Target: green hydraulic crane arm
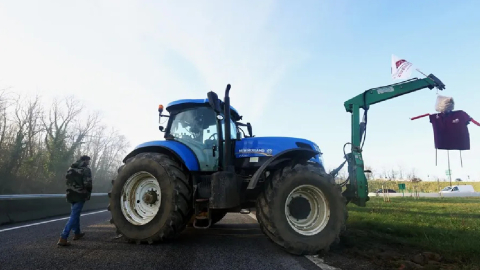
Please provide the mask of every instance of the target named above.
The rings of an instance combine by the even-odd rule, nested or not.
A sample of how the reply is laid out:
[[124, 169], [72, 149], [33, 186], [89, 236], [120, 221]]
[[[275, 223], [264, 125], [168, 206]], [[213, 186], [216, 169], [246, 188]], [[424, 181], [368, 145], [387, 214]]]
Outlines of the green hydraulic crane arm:
[[[445, 90], [445, 85], [439, 79], [432, 74], [422, 79], [416, 78], [395, 84], [370, 89], [346, 101], [344, 104], [346, 111], [351, 113], [351, 153], [345, 155], [348, 163], [349, 181], [343, 194], [348, 199], [346, 200], [360, 206], [365, 206], [368, 199], [368, 185], [364, 169], [364, 165], [362, 155], [361, 138], [366, 130], [367, 118], [367, 113], [370, 105], [371, 105], [426, 88], [432, 89], [435, 87], [440, 90]], [[364, 109], [364, 122], [359, 123], [360, 112], [360, 108]]]

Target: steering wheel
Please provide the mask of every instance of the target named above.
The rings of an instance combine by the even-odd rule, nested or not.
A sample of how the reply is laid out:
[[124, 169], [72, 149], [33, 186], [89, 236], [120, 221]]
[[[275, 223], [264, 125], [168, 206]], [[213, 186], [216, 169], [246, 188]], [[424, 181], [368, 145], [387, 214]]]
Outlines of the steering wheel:
[[212, 134], [208, 139], [209, 140], [214, 136], [216, 136], [218, 134], [216, 133]]

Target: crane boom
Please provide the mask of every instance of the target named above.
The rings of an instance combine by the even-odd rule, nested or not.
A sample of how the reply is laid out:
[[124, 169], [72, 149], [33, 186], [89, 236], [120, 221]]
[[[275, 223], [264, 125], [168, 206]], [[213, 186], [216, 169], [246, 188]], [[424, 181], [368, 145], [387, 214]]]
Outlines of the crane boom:
[[[368, 199], [368, 185], [365, 173], [362, 155], [361, 138], [366, 129], [367, 119], [367, 113], [371, 105], [410, 93], [426, 88], [444, 90], [445, 86], [439, 79], [432, 74], [422, 79], [416, 78], [395, 84], [370, 89], [346, 101], [344, 104], [346, 111], [351, 113], [351, 152], [345, 156], [348, 163], [349, 181], [344, 192], [344, 196], [353, 203], [360, 206], [365, 206]], [[364, 110], [364, 122], [359, 123], [360, 112], [360, 108]]]

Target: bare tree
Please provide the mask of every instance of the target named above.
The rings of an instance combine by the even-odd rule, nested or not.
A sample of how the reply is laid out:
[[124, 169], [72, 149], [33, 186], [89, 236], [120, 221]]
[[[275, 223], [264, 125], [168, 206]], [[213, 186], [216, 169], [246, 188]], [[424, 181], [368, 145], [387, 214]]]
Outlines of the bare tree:
[[48, 120], [44, 118], [43, 123], [46, 133], [45, 140], [45, 144], [48, 154], [48, 163], [47, 165], [52, 181], [59, 172], [63, 172], [70, 162], [73, 156], [75, 151], [80, 145], [87, 134], [97, 125], [99, 121], [97, 113], [90, 114], [86, 119], [82, 119], [81, 114], [84, 107], [79, 101], [70, 96], [63, 99], [62, 103], [66, 106], [63, 110], [59, 105], [58, 100], [54, 100], [50, 111]]
[[397, 176], [397, 173], [393, 168], [389, 170], [389, 175], [388, 173], [389, 180], [393, 180], [392, 181], [396, 180]]
[[404, 167], [402, 165], [398, 165], [397, 175], [399, 180], [404, 180], [405, 174]]
[[389, 179], [389, 171], [384, 167], [382, 167], [381, 177], [379, 178], [384, 179]]
[[414, 168], [412, 168], [410, 172], [408, 174], [408, 176], [407, 176], [410, 181], [412, 181], [412, 180], [417, 178], [416, 173], [416, 169]]
[[35, 96], [35, 98], [29, 101], [25, 110], [21, 113], [23, 114], [22, 118], [25, 119], [26, 127], [26, 137], [27, 149], [28, 157], [32, 158], [36, 153], [35, 149], [35, 145], [36, 141], [35, 140], [38, 134], [45, 130], [41, 124], [41, 119], [43, 115], [43, 111], [41, 107], [40, 100], [39, 96]]
[[115, 129], [108, 130], [104, 125], [98, 126], [92, 130], [91, 134], [87, 136], [88, 140], [83, 144], [81, 148], [77, 150], [77, 156], [82, 152], [86, 153], [86, 152], [90, 153], [92, 159], [91, 164], [91, 169], [95, 179], [104, 179], [99, 181], [95, 181], [95, 185], [106, 187], [110, 184], [110, 180], [116, 173], [117, 169], [121, 163], [126, 150], [130, 145], [124, 136], [119, 134]]
[[94, 169], [96, 173], [97, 192], [106, 192], [107, 184], [114, 175], [129, 144], [126, 138], [113, 129], [109, 132], [107, 125], [101, 125], [98, 111], [87, 115], [83, 114], [85, 107], [77, 100], [71, 96], [60, 100], [56, 99], [49, 109], [45, 110], [38, 96], [28, 99], [22, 96], [12, 98], [6, 95], [4, 91], [0, 91], [0, 194], [23, 193], [64, 192], [63, 174], [77, 154], [85, 154], [94, 155]]
[[9, 107], [13, 105], [14, 103], [9, 92], [7, 92], [7, 89], [1, 89], [0, 92], [0, 153], [2, 149], [5, 149], [5, 140], [7, 139], [9, 130], [8, 115], [7, 111]]
[[[15, 113], [18, 125], [22, 126], [23, 141], [22, 143], [23, 147], [22, 156], [19, 164], [18, 165], [18, 170], [14, 173], [19, 177], [27, 179], [32, 179], [32, 181], [43, 181], [36, 176], [43, 174], [43, 165], [44, 163], [42, 143], [40, 139], [40, 136], [44, 130], [41, 120], [43, 116], [43, 110], [42, 105], [40, 102], [40, 98], [38, 95], [29, 99], [25, 98], [23, 103], [20, 99], [17, 104], [22, 106], [15, 111]], [[27, 181], [22, 181], [21, 186], [27, 184]]]

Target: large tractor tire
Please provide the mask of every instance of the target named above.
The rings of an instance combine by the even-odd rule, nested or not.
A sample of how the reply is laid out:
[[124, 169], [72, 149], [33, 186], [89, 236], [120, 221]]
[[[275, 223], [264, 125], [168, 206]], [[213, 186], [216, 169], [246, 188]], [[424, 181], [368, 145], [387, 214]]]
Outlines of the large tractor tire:
[[164, 154], [147, 152], [139, 154], [128, 160], [120, 169], [111, 189], [108, 209], [112, 217], [111, 221], [117, 229], [117, 234], [121, 234], [130, 242], [140, 243], [145, 242], [151, 243], [176, 237], [184, 230], [193, 213], [192, 206], [192, 190], [187, 172], [183, 171], [182, 166], [169, 156]]
[[308, 164], [298, 164], [293, 167], [284, 167], [274, 172], [270, 180], [266, 182], [264, 189], [258, 197], [256, 205], [256, 217], [264, 234], [288, 252], [297, 255], [314, 255], [323, 250], [328, 250], [330, 246], [338, 240], [341, 232], [345, 228], [346, 208], [346, 202], [340, 191], [327, 175], [322, 168]]

